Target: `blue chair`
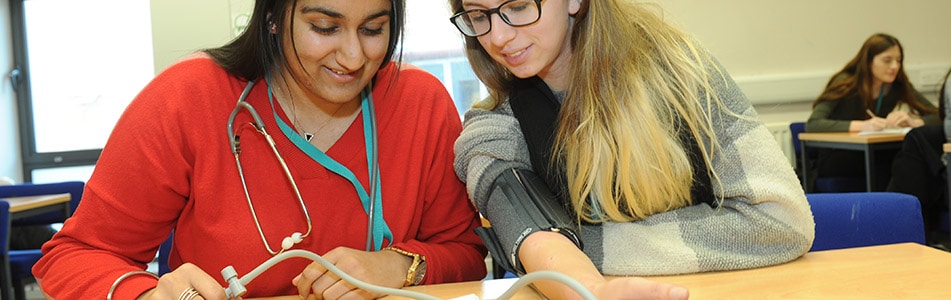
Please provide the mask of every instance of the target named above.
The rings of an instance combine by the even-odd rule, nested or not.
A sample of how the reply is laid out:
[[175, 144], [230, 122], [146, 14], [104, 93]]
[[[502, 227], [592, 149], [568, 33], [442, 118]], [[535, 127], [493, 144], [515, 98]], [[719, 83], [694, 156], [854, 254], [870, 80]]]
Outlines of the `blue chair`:
[[[805, 132], [805, 122], [793, 122], [789, 125], [792, 141], [792, 145], [794, 150], [796, 163], [795, 169], [798, 176], [803, 185], [804, 189], [807, 193], [820, 193], [829, 192], [833, 193], [844, 192], [859, 192], [866, 191], [866, 184], [864, 178], [852, 177], [827, 177], [817, 178], [817, 174], [813, 165], [803, 166], [801, 142], [798, 136], [800, 133]], [[814, 163], [818, 157], [818, 151], [812, 148], [808, 148], [806, 154], [809, 160]], [[810, 183], [803, 182], [803, 172], [809, 172]]]
[[[69, 216], [64, 216], [62, 212], [52, 212], [15, 220], [10, 220], [9, 203], [0, 200], [0, 240], [3, 256], [0, 266], [0, 288], [2, 288], [2, 299], [7, 300], [11, 299], [24, 300], [25, 296], [24, 286], [28, 283], [35, 281], [31, 270], [33, 266], [42, 256], [40, 249], [15, 250], [9, 250], [9, 236], [10, 228], [20, 225], [32, 225], [62, 223]], [[70, 211], [75, 211], [82, 197], [84, 182], [78, 181], [35, 184], [26, 183], [22, 184], [0, 186], [0, 199], [4, 198], [43, 195], [69, 193], [71, 197], [70, 204]]]
[[[62, 182], [42, 183], [26, 183], [11, 185], [0, 185], [0, 199], [5, 198], [69, 193], [71, 197], [70, 204], [70, 211], [73, 212], [77, 209], [83, 194], [85, 183], [81, 181], [66, 181]], [[15, 220], [12, 220], [12, 226], [61, 223], [69, 216], [63, 216], [62, 212], [53, 212], [44, 214]]]
[[162, 243], [158, 251], [158, 254], [156, 260], [158, 268], [157, 273], [158, 276], [161, 276], [171, 271], [171, 270], [168, 264], [169, 255], [172, 248], [173, 239], [174, 235], [174, 230], [170, 234], [168, 238]]
[[13, 299], [22, 300], [26, 299], [25, 294], [24, 285], [28, 282], [26, 278], [33, 279], [31, 271], [32, 266], [42, 255], [39, 249], [21, 250], [9, 250], [9, 230], [11, 225], [10, 214], [10, 206], [8, 202], [4, 201], [0, 201], [0, 252], [2, 252], [2, 258], [0, 258], [0, 289], [2, 292], [0, 299], [8, 300]]
[[918, 198], [906, 194], [886, 192], [863, 192], [859, 193], [828, 193], [806, 194], [813, 213], [815, 222], [815, 241], [810, 251], [857, 247], [909, 242], [925, 244], [925, 234], [920, 205]]

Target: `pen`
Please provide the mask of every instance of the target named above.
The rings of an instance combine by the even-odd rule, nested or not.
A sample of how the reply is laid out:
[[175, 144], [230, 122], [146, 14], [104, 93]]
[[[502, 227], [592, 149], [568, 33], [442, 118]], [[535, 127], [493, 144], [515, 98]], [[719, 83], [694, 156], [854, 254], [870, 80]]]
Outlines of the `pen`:
[[877, 118], [877, 116], [869, 109], [866, 110], [866, 111], [869, 116], [873, 118]]

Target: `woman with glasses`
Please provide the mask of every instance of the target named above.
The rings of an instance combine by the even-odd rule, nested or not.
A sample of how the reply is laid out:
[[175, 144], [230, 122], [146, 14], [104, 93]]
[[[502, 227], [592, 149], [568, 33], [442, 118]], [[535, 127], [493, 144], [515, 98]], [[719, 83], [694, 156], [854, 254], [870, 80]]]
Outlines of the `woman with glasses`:
[[[490, 91], [490, 96], [466, 113], [463, 132], [456, 144], [456, 173], [466, 182], [470, 196], [491, 225], [502, 253], [494, 257], [512, 266], [519, 273], [553, 269], [578, 279], [600, 299], [685, 299], [689, 293], [685, 288], [628, 276], [674, 274], [761, 267], [791, 261], [809, 250], [814, 237], [814, 225], [807, 201], [793, 170], [745, 96], [715, 59], [689, 35], [665, 23], [648, 5], [622, 0], [449, 0], [454, 13], [450, 20], [465, 37], [466, 51], [472, 67]], [[513, 213], [518, 193], [500, 192], [497, 187], [511, 169], [532, 171], [567, 211], [570, 232], [539, 227], [533, 219]], [[549, 299], [571, 299], [579, 296], [565, 286], [547, 280], [537, 285]], [[604, 275], [622, 276], [607, 280]]]
[[[405, 0], [256, 0], [248, 28], [234, 40], [168, 67], [143, 89], [118, 122], [88, 183], [80, 206], [56, 236], [43, 247], [44, 255], [33, 270], [44, 293], [52, 299], [225, 299], [223, 269], [231, 265], [241, 278], [269, 259], [295, 249], [316, 253], [350, 276], [373, 285], [395, 288], [411, 285], [478, 280], [485, 277], [485, 248], [473, 231], [481, 222], [466, 196], [464, 184], [454, 175], [452, 146], [462, 127], [455, 107], [442, 83], [421, 69], [399, 65], [399, 44], [404, 22]], [[296, 258], [279, 262], [246, 285], [246, 298], [292, 295], [322, 299], [366, 299], [382, 297], [381, 292], [361, 289], [312, 260]], [[168, 262], [172, 271], [158, 278], [144, 270], [173, 229], [174, 236]]]

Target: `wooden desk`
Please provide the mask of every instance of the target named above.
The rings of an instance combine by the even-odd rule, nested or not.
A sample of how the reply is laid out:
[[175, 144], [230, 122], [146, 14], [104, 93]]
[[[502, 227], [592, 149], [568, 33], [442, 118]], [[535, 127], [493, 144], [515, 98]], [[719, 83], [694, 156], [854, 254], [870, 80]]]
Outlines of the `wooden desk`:
[[[912, 243], [812, 252], [790, 263], [755, 269], [670, 276], [656, 276], [649, 279], [683, 285], [689, 289], [691, 299], [844, 299], [951, 299], [951, 253]], [[407, 289], [426, 293], [443, 299], [448, 299], [470, 294], [481, 295], [483, 281], [413, 287]], [[514, 299], [542, 299], [531, 288], [522, 288]], [[261, 299], [297, 300], [296, 295]], [[396, 297], [387, 297], [386, 299], [401, 299]]]
[[862, 151], [865, 157], [866, 191], [883, 191], [885, 187], [876, 185], [876, 180], [874, 164], [876, 151], [894, 149], [899, 149], [904, 138], [905, 134], [892, 134], [858, 135], [858, 133], [840, 132], [807, 132], [799, 134], [803, 174], [803, 182], [804, 188], [807, 192], [811, 192], [812, 188], [809, 184], [808, 173], [809, 159], [806, 149], [808, 147], [853, 150]]
[[683, 285], [690, 289], [691, 299], [718, 299], [737, 298], [764, 299], [768, 298], [803, 299], [951, 299], [951, 271], [951, 253], [912, 243], [812, 252], [790, 263], [763, 268], [737, 271], [658, 277], [651, 279]]
[[57, 194], [19, 197], [2, 198], [1, 200], [10, 203], [10, 207], [11, 219], [22, 218], [41, 214], [54, 211], [62, 211], [65, 216], [70, 216], [70, 203], [71, 197], [69, 193]]

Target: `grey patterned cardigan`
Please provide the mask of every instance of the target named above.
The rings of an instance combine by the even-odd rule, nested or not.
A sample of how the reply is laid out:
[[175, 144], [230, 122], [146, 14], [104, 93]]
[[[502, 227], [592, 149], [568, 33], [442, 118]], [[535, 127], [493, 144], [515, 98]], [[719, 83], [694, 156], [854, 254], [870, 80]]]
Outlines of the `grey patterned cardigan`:
[[[751, 103], [727, 74], [725, 79], [716, 86], [726, 108], [745, 117], [739, 118], [714, 105], [712, 113], [715, 132], [720, 142], [720, 151], [714, 154], [713, 166], [720, 177], [719, 186], [714, 186], [712, 191], [722, 191], [722, 203], [717, 207], [701, 204], [653, 215], [642, 221], [619, 223], [605, 223], [599, 226], [583, 225], [580, 231], [585, 253], [602, 273], [609, 275], [663, 275], [752, 268], [782, 263], [795, 259], [809, 250], [814, 238], [814, 224], [810, 208], [794, 172], [771, 134], [759, 120]], [[505, 255], [515, 262], [515, 239], [526, 228], [525, 219], [498, 205], [490, 205], [489, 188], [502, 171], [512, 168], [532, 169], [526, 143], [515, 115], [506, 101], [493, 110], [471, 109], [465, 115], [464, 130], [455, 145], [455, 171], [466, 184], [469, 195], [475, 205], [490, 221], [504, 248], [509, 250]]]

